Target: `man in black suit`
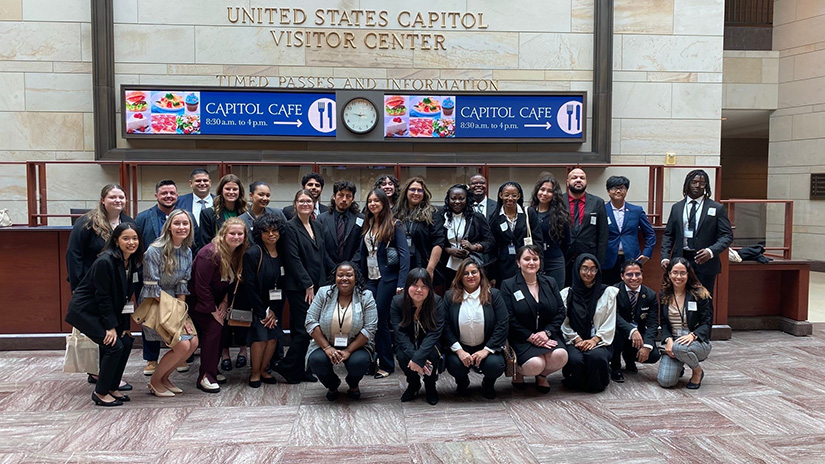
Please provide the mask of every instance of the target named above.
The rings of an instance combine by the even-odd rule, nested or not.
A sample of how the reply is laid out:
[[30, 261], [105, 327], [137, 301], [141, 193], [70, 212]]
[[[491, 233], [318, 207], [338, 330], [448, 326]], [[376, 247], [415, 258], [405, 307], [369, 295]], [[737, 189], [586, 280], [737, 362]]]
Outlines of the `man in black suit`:
[[685, 198], [672, 206], [662, 241], [661, 261], [662, 269], [666, 269], [673, 257], [683, 257], [693, 264], [697, 278], [712, 296], [717, 274], [721, 272], [720, 254], [725, 252], [732, 242], [733, 235], [729, 219], [723, 205], [712, 200], [708, 174], [700, 169], [688, 172], [683, 188]]
[[325, 230], [324, 241], [328, 254], [336, 265], [344, 261], [353, 261], [355, 255], [359, 249], [361, 238], [361, 232], [364, 221], [364, 215], [359, 212], [358, 204], [354, 200], [357, 189], [354, 183], [345, 180], [335, 181], [333, 188], [333, 196], [331, 202], [330, 209], [318, 216], [318, 222], [323, 225]]
[[605, 262], [609, 233], [604, 200], [600, 197], [587, 193], [587, 180], [585, 172], [580, 168], [575, 168], [568, 173], [567, 180], [567, 192], [564, 196], [565, 203], [569, 205], [570, 216], [572, 221], [571, 238], [567, 259], [565, 287], [571, 286], [572, 266], [578, 256], [583, 253], [589, 253], [596, 256], [601, 266]]
[[[304, 175], [301, 182], [302, 188], [308, 190], [315, 201], [314, 208], [314, 214], [316, 219], [323, 213], [328, 211], [328, 207], [322, 204], [320, 200], [324, 185], [324, 178], [319, 173], [313, 172], [309, 172]], [[289, 205], [282, 210], [287, 220], [291, 219], [295, 214], [294, 205]]]
[[660, 359], [661, 355], [656, 345], [656, 338], [658, 334], [658, 322], [659, 306], [656, 292], [642, 284], [643, 279], [642, 266], [638, 261], [628, 260], [621, 264], [620, 273], [622, 281], [615, 285], [619, 290], [617, 297], [617, 306], [616, 329], [613, 341], [613, 354], [611, 360], [611, 379], [619, 383], [624, 382], [624, 377], [620, 370], [622, 357], [625, 359], [626, 371], [636, 373], [637, 369], [635, 364], [637, 360], [642, 363], [654, 364]]
[[488, 184], [486, 178], [480, 174], [475, 174], [470, 179], [469, 188], [472, 195], [472, 204], [475, 211], [483, 215], [487, 220], [489, 222], [495, 212], [497, 202], [488, 198]]

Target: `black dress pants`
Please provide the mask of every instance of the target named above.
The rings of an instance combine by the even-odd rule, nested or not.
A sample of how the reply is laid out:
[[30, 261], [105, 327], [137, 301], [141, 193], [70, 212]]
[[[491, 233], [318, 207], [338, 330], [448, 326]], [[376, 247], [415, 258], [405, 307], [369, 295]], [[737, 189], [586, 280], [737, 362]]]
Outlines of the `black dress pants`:
[[[420, 387], [421, 378], [420, 374], [411, 370], [408, 365], [412, 358], [412, 356], [399, 348], [396, 352], [396, 358], [401, 369], [405, 375], [409, 385], [414, 385], [418, 384]], [[431, 375], [423, 377], [425, 382], [435, 382], [438, 377], [437, 367], [439, 363], [439, 358], [437, 350], [433, 348], [427, 358], [433, 365], [433, 371]]]
[[[95, 392], [101, 396], [108, 395], [110, 391], [116, 391], [120, 383], [129, 357], [133, 346], [133, 339], [129, 334], [122, 337], [117, 337], [114, 345], [104, 345], [103, 339], [88, 337], [99, 345], [99, 367], [98, 380], [95, 386]], [[118, 333], [123, 333], [119, 329]]]
[[[491, 353], [480, 363], [480, 368], [484, 376], [485, 381], [493, 382], [505, 372], [505, 363], [502, 353], [496, 353]], [[465, 383], [469, 382], [469, 377], [470, 367], [464, 366], [456, 353], [450, 351], [447, 355], [446, 363], [448, 372], [456, 379], [457, 383]], [[483, 346], [477, 347], [461, 347], [470, 354], [484, 348]]]
[[612, 356], [612, 346], [597, 347], [589, 351], [582, 351], [571, 344], [565, 346], [568, 353], [568, 361], [562, 370], [564, 376], [563, 385], [568, 388], [596, 393], [604, 390], [610, 381], [609, 363]]
[[306, 354], [310, 343], [310, 337], [305, 328], [307, 312], [309, 306], [305, 301], [305, 291], [301, 290], [296, 291], [287, 289], [286, 294], [289, 304], [289, 317], [290, 345], [285, 355], [279, 364], [279, 372], [289, 380], [295, 380], [302, 381], [305, 377], [307, 370], [305, 363]]
[[[625, 365], [630, 365], [636, 362], [636, 357], [639, 350], [633, 347], [631, 340], [628, 338], [629, 334], [621, 330], [617, 327], [612, 345], [613, 351], [610, 363], [611, 370], [619, 370], [621, 367], [621, 359], [625, 359]], [[661, 355], [655, 344], [650, 352], [648, 358], [644, 363], [647, 364], [654, 364], [659, 361]]]
[[[336, 389], [341, 383], [340, 378], [335, 374], [333, 365], [329, 358], [324, 351], [319, 348], [312, 352], [309, 357], [308, 362], [312, 372], [317, 376], [322, 384], [328, 389]], [[357, 388], [360, 382], [368, 370], [371, 360], [371, 354], [364, 348], [360, 348], [354, 352], [350, 356], [344, 363], [348, 373], [345, 379], [347, 385], [351, 388]]]

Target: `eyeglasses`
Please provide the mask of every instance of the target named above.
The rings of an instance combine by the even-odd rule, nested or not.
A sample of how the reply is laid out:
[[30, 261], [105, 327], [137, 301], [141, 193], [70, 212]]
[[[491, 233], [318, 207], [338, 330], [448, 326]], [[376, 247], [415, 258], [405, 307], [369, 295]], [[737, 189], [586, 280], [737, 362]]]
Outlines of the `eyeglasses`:
[[670, 274], [673, 277], [686, 277], [688, 276], [688, 272], [684, 271], [671, 271]]
[[314, 201], [310, 200], [299, 200], [298, 199], [297, 204], [304, 205], [309, 205], [314, 203]]
[[502, 194], [502, 198], [505, 199], [514, 199], [516, 200], [520, 198], [520, 195], [518, 194]]
[[624, 186], [620, 186], [616, 187], [612, 187], [607, 191], [612, 192], [616, 192], [627, 191], [627, 188]]
[[690, 185], [699, 187], [703, 187], [707, 186], [707, 182], [706, 182], [702, 180], [692, 180], [690, 183]]
[[597, 274], [598, 270], [597, 268], [581, 268], [580, 271], [581, 273], [593, 275]]
[[642, 277], [642, 273], [638, 272], [634, 272], [636, 273], [625, 273], [624, 275], [629, 278], [637, 278]]
[[422, 193], [425, 191], [423, 189], [415, 188], [410, 188], [409, 187], [408, 192], [413, 193], [417, 193], [415, 194]]

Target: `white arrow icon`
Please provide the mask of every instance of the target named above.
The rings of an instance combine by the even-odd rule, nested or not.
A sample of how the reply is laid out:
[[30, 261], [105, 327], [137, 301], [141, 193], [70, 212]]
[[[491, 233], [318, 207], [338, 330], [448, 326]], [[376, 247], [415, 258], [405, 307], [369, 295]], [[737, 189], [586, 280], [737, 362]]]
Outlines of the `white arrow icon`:
[[552, 127], [551, 126], [550, 122], [546, 122], [545, 124], [525, 124], [524, 127], [543, 127], [547, 130], [548, 130]]
[[273, 121], [273, 124], [280, 125], [295, 125], [298, 129], [302, 124], [301, 120], [298, 120], [294, 122], [288, 121]]

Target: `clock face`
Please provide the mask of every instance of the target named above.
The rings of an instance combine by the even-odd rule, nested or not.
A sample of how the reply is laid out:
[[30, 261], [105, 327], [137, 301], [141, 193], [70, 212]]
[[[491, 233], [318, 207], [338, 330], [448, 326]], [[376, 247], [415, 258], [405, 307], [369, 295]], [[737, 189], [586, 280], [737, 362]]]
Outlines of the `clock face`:
[[346, 128], [354, 133], [363, 134], [369, 132], [375, 128], [378, 122], [378, 113], [374, 104], [370, 101], [364, 98], [359, 97], [351, 100], [346, 104], [342, 112], [343, 121]]

